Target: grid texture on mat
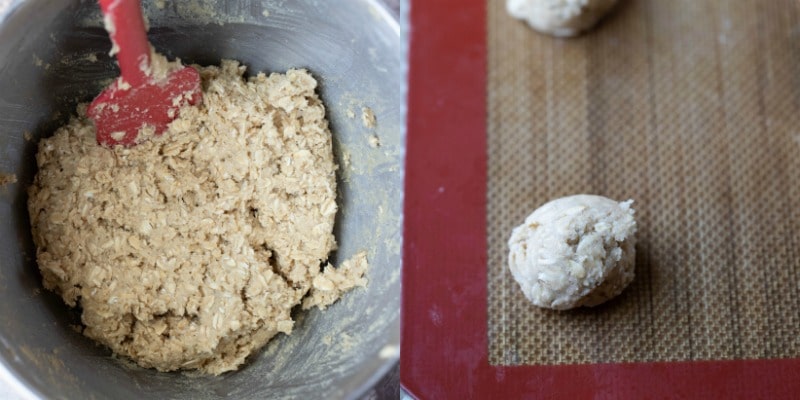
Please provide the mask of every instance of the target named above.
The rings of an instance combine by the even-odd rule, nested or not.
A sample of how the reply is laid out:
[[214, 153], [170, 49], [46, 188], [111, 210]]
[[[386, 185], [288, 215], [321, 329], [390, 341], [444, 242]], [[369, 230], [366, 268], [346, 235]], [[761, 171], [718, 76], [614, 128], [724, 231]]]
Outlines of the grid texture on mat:
[[[624, 0], [598, 29], [579, 39], [561, 40], [537, 34], [506, 14], [502, 0], [488, 0], [489, 25], [488, 152], [488, 326], [490, 363], [494, 365], [528, 365], [695, 360], [792, 358], [800, 356], [800, 103], [800, 2], [793, 0]], [[530, 212], [551, 198], [580, 193], [594, 193], [620, 200], [633, 198], [639, 229], [635, 280], [619, 298], [597, 308], [555, 313], [535, 308], [524, 297], [507, 268], [508, 237]]]

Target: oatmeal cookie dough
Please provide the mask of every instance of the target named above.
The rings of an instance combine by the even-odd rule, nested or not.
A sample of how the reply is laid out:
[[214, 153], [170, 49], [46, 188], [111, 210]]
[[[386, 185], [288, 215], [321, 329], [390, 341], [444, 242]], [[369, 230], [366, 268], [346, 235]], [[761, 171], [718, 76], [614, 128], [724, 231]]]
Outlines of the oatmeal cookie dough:
[[82, 308], [83, 333], [143, 366], [160, 370], [197, 369], [214, 375], [238, 368], [248, 355], [280, 333], [292, 333], [291, 309], [297, 305], [326, 307], [347, 290], [365, 283], [366, 257], [362, 253], [339, 269], [321, 265], [336, 246], [332, 231], [337, 210], [335, 171], [331, 138], [323, 104], [315, 93], [317, 81], [304, 69], [242, 79], [245, 68], [234, 61], [223, 61], [220, 67], [199, 68], [203, 81], [204, 105], [184, 108], [162, 136], [154, 137], [131, 148], [97, 146], [93, 123], [85, 117], [85, 107], [52, 137], [42, 140], [36, 157], [39, 171], [29, 192], [29, 209], [38, 261], [45, 287], [61, 295], [68, 305]]
[[631, 200], [620, 203], [602, 196], [586, 195], [575, 195], [550, 201], [533, 212], [524, 223], [513, 230], [509, 243], [509, 265], [511, 272], [526, 297], [536, 306], [561, 310], [584, 306], [596, 306], [616, 296], [634, 279], [635, 240], [636, 224]]

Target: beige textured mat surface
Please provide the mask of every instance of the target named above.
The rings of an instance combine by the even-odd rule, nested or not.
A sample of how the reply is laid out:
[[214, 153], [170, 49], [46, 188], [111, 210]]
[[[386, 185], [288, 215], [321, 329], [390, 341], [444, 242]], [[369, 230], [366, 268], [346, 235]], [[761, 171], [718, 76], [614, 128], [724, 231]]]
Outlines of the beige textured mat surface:
[[[489, 354], [491, 364], [511, 365], [800, 357], [800, 21], [800, 0], [625, 0], [598, 29], [579, 39], [560, 40], [537, 34], [506, 14], [503, 0], [489, 0], [489, 171], [488, 194]], [[579, 193], [601, 194], [620, 200], [633, 198], [640, 229], [635, 280], [620, 298], [597, 308], [566, 312], [542, 311], [527, 302], [507, 269], [507, 238], [532, 210], [552, 198]]]

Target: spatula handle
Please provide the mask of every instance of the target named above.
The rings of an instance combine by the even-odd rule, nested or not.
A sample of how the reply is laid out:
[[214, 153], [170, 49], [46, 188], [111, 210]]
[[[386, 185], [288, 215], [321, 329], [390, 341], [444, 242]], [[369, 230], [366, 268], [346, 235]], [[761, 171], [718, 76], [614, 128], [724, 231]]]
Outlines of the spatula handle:
[[[146, 34], [141, 7], [139, 0], [99, 0], [102, 11], [106, 19], [106, 27], [112, 40], [119, 48], [117, 55], [122, 77], [128, 83], [135, 88], [147, 82], [148, 78], [141, 66], [150, 67], [150, 49]], [[107, 22], [110, 21], [111, 27]]]

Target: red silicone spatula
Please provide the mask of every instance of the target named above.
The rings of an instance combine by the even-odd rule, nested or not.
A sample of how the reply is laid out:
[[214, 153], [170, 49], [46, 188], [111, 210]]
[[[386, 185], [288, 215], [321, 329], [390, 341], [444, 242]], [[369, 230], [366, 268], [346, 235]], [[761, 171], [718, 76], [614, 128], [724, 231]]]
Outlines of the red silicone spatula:
[[166, 78], [156, 80], [148, 74], [150, 70], [150, 46], [147, 38], [139, 0], [99, 0], [106, 22], [106, 28], [114, 45], [118, 50], [117, 57], [122, 75], [93, 100], [87, 111], [88, 115], [95, 123], [98, 143], [109, 146], [118, 145], [132, 146], [136, 144], [140, 128], [148, 125], [154, 128], [156, 134], [161, 134], [177, 115], [180, 107], [186, 104], [196, 104], [202, 100], [202, 94], [199, 73], [191, 67], [183, 67], [168, 74]]

